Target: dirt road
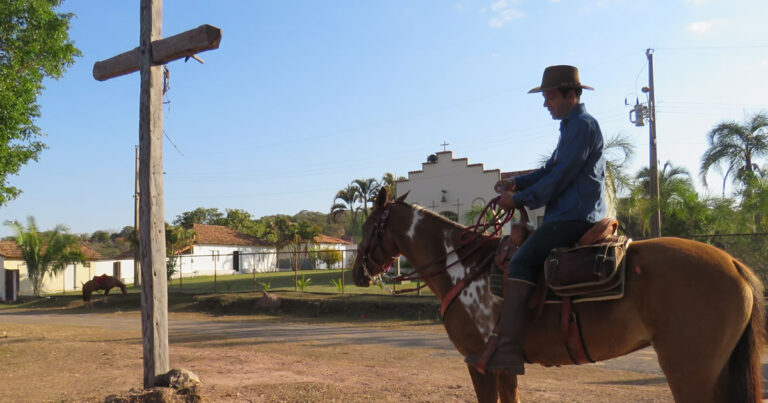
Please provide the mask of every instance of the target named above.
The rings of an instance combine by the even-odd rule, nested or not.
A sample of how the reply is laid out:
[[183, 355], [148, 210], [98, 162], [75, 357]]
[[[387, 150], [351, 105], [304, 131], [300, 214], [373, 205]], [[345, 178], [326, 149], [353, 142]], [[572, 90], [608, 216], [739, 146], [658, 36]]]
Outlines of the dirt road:
[[[462, 359], [452, 346], [440, 325], [372, 327], [370, 323], [352, 325], [296, 323], [260, 317], [214, 317], [197, 313], [171, 313], [169, 322], [171, 367], [186, 368], [198, 374], [203, 382], [202, 395], [210, 401], [269, 402], [341, 401], [348, 402], [424, 402], [475, 401], [473, 388]], [[106, 396], [141, 389], [142, 369], [142, 347], [139, 315], [135, 312], [110, 314], [2, 311], [0, 315], [0, 334], [5, 331], [8, 337], [0, 338], [0, 364], [4, 387], [0, 389], [0, 401], [103, 401]], [[652, 350], [643, 350], [628, 356], [598, 364], [552, 368], [530, 365], [519, 382], [523, 401], [560, 402], [672, 401]]]
[[[256, 338], [279, 340], [286, 343], [312, 342], [316, 345], [335, 345], [341, 343], [348, 344], [369, 345], [373, 344], [398, 348], [430, 348], [443, 351], [447, 354], [454, 353], [459, 356], [440, 325], [425, 326], [424, 331], [398, 330], [353, 326], [343, 326], [323, 324], [306, 324], [271, 321], [249, 321], [241, 317], [237, 319], [208, 320], [202, 319], [169, 319], [169, 334], [171, 338], [180, 339], [187, 337], [207, 337], [218, 340], [230, 340]], [[71, 314], [57, 314], [23, 311], [19, 312], [0, 312], [0, 323], [37, 324], [52, 324], [76, 326], [99, 327], [105, 329], [133, 331], [141, 332], [141, 324], [139, 314], [99, 314], [93, 313]], [[591, 365], [609, 369], [663, 376], [657, 362], [655, 352], [650, 347], [625, 356]]]

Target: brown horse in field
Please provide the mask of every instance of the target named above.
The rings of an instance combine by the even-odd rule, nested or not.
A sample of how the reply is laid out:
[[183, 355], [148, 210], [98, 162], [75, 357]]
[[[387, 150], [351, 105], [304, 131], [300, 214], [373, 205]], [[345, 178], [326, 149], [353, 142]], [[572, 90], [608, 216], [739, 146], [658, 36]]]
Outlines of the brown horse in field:
[[[760, 354], [764, 340], [764, 313], [762, 285], [749, 268], [723, 251], [705, 244], [679, 238], [657, 238], [631, 243], [626, 255], [627, 283], [624, 297], [619, 300], [577, 303], [573, 309], [579, 313], [585, 341], [591, 357], [596, 361], [622, 356], [650, 345], [654, 348], [675, 400], [679, 402], [759, 402], [761, 398], [761, 371]], [[441, 301], [453, 286], [495, 251], [499, 239], [480, 236], [464, 247], [462, 235], [465, 228], [430, 211], [404, 202], [405, 195], [394, 202], [387, 202], [387, 194], [383, 191], [376, 200], [374, 210], [363, 226], [363, 236], [353, 270], [357, 286], [368, 286], [401, 254], [407, 258], [417, 273]], [[445, 311], [443, 320], [449, 338], [462, 355], [481, 354], [494, 326], [500, 307], [489, 291], [489, 276], [487, 270], [473, 280]], [[560, 328], [560, 304], [546, 304], [542, 316], [532, 319], [524, 345], [527, 360], [547, 366], [572, 364]], [[478, 402], [514, 402], [518, 400], [517, 377], [505, 372], [483, 374], [468, 364]]]
[[104, 290], [104, 302], [106, 302], [108, 294], [112, 288], [119, 287], [124, 295], [126, 294], [126, 287], [120, 280], [108, 275], [104, 274], [100, 276], [94, 276], [92, 280], [87, 281], [82, 288], [82, 294], [85, 307], [92, 307], [91, 298], [92, 293], [100, 290]]

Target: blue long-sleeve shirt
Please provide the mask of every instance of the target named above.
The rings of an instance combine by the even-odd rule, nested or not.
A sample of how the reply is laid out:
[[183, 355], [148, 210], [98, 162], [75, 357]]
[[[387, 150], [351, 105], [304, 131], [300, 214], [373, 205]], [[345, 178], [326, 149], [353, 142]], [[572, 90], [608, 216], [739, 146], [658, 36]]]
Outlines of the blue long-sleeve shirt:
[[546, 206], [543, 223], [567, 220], [586, 220], [594, 223], [604, 218], [606, 213], [605, 196], [605, 165], [603, 137], [597, 121], [586, 110], [584, 104], [578, 104], [560, 122], [560, 138], [556, 149], [543, 167], [531, 173], [513, 178], [517, 192], [512, 198], [517, 206], [523, 205], [533, 209]]

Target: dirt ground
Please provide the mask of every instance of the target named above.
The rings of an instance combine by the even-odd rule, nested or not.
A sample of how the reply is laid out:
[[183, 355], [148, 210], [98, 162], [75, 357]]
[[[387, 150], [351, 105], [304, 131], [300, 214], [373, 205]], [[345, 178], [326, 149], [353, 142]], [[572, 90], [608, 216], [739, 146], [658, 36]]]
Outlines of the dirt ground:
[[[454, 351], [422, 345], [412, 346], [395, 346], [370, 342], [358, 344], [342, 338], [338, 343], [285, 336], [253, 337], [250, 333], [241, 335], [170, 331], [170, 367], [189, 369], [202, 380], [201, 394], [207, 402], [306, 402], [329, 401], [358, 402], [425, 402], [476, 401], [471, 382], [462, 358]], [[122, 395], [142, 389], [142, 349], [140, 328], [104, 328], [98, 324], [99, 316], [94, 316], [93, 327], [79, 322], [75, 325], [32, 323], [11, 323], [0, 318], [0, 402], [99, 402], [111, 395]], [[530, 364], [527, 374], [519, 379], [522, 401], [541, 402], [660, 402], [672, 400], [664, 378], [658, 374], [629, 372], [596, 365], [548, 368]], [[445, 338], [441, 325], [389, 326], [394, 331], [420, 332], [426, 338]], [[212, 317], [204, 314], [172, 314], [171, 319], [182, 318], [186, 321], [237, 321], [243, 318]], [[275, 318], [249, 318], [250, 321], [275, 321]], [[325, 325], [313, 324], [320, 334]], [[117, 317], [137, 314], [113, 313]]]

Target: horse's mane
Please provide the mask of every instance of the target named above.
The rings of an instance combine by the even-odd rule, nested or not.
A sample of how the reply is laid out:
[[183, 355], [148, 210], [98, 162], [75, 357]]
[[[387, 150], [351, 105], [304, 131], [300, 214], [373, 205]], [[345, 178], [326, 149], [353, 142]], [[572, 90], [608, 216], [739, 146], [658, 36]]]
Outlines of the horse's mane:
[[397, 202], [416, 210], [418, 210], [439, 220], [447, 224], [455, 227], [461, 230], [463, 230], [468, 227], [462, 224], [447, 218], [434, 211], [417, 204], [409, 204], [405, 202]]

